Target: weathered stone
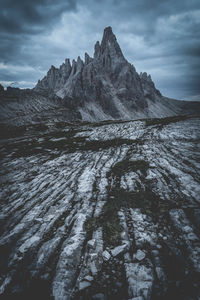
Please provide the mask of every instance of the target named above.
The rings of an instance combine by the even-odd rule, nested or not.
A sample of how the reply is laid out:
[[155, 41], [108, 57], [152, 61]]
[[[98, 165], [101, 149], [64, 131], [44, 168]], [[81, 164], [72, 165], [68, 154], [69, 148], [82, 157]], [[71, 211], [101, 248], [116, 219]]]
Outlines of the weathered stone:
[[89, 240], [87, 244], [89, 248], [95, 249], [95, 246], [96, 240], [94, 239], [90, 240]]
[[125, 254], [123, 253], [127, 252], [128, 248], [129, 248], [128, 244], [124, 244], [119, 246], [118, 246], [111, 250], [111, 253], [113, 257], [115, 257], [121, 254]]
[[83, 290], [89, 287], [90, 285], [91, 287], [91, 283], [87, 281], [81, 281], [79, 284], [79, 290]]
[[192, 232], [192, 228], [191, 227], [187, 225], [188, 226], [183, 227], [183, 231], [187, 233], [188, 233]]
[[138, 251], [137, 249], [137, 252], [134, 256], [136, 260], [140, 261], [144, 259], [146, 255], [144, 252], [139, 249]]
[[92, 276], [88, 275], [84, 277], [84, 281], [85, 280], [90, 282], [94, 280], [94, 278]]
[[97, 275], [98, 271], [95, 261], [93, 261], [92, 263], [91, 261], [90, 268], [91, 272], [93, 276]]
[[138, 263], [128, 263], [130, 264], [125, 264], [126, 269], [126, 273], [129, 286], [129, 297], [142, 297], [149, 300], [151, 296], [152, 287], [154, 278], [153, 275], [152, 267], [147, 267]]
[[110, 253], [106, 250], [104, 252], [103, 250], [102, 256], [105, 261], [108, 261], [111, 257]]
[[188, 239], [192, 241], [198, 240], [197, 236], [193, 233], [189, 233], [188, 235]]

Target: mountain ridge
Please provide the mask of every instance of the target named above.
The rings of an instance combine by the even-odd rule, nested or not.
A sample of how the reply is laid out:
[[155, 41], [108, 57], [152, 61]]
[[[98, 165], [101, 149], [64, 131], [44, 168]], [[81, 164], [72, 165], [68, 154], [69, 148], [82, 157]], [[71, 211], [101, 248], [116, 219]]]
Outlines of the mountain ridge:
[[148, 117], [163, 117], [176, 115], [182, 113], [181, 103], [175, 102], [163, 96], [156, 87], [150, 76], [146, 72], [138, 74], [134, 66], [126, 60], [123, 54], [111, 27], [105, 27], [101, 43], [97, 41], [94, 47], [94, 58], [85, 53], [85, 62], [78, 56], [77, 61], [73, 60], [71, 65], [70, 60], [66, 59], [64, 64], [57, 68], [52, 66], [43, 79], [39, 80], [34, 90], [38, 92], [51, 91], [64, 100], [66, 96], [74, 99], [75, 106], [80, 113], [83, 120], [90, 121], [99, 121], [109, 119], [132, 119]]
[[70, 61], [69, 57], [57, 68], [52, 65], [43, 79], [39, 80], [35, 87], [30, 90], [20, 90], [12, 89], [0, 92], [0, 105], [2, 113], [0, 113], [0, 122], [13, 122], [17, 124], [34, 123], [49, 119], [56, 121], [82, 121], [97, 122], [107, 120], [131, 120], [145, 118], [157, 118], [173, 116], [185, 114], [196, 114], [200, 107], [200, 103], [181, 101], [164, 97], [156, 87], [150, 75], [145, 72], [138, 74], [133, 64], [129, 63], [124, 56], [111, 27], [105, 27], [101, 42], [97, 41], [94, 47], [94, 54], [91, 58], [86, 52], [84, 61], [78, 56], [77, 60]]

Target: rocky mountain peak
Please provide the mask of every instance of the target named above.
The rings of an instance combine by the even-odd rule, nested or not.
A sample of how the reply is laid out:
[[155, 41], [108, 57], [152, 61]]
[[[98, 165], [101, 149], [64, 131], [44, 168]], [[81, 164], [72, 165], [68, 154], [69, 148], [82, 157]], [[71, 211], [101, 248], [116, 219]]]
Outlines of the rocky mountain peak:
[[99, 41], [97, 41], [94, 47], [94, 59], [95, 59], [99, 58], [101, 50], [101, 47]]
[[78, 56], [77, 61], [77, 69], [80, 70], [83, 68], [84, 64], [83, 60], [79, 57], [81, 56]]
[[153, 82], [152, 81], [151, 75], [149, 75], [145, 72], [141, 72], [140, 74], [140, 78], [143, 80], [145, 80], [149, 82]]
[[69, 67], [71, 67], [70, 59], [68, 58], [66, 58], [65, 61], [65, 65]]
[[89, 64], [93, 59], [94, 58], [92, 58], [87, 54], [89, 53], [85, 53], [85, 65]]
[[106, 27], [104, 30], [103, 36], [101, 44], [102, 50], [110, 43], [116, 43], [116, 38], [112, 30], [112, 27], [108, 26], [110, 27]]
[[59, 71], [60, 69], [61, 74], [66, 75], [68, 74], [69, 75], [71, 71], [71, 69], [72, 67], [69, 59], [67, 59], [64, 61], [66, 62], [61, 65]]
[[156, 101], [162, 96], [155, 87], [150, 75], [144, 72], [139, 75], [136, 71], [133, 65], [126, 60], [111, 27], [104, 28], [103, 36], [101, 42], [97, 41], [94, 48], [94, 58], [91, 58], [86, 52], [84, 61], [78, 56], [77, 60], [72, 60], [72, 65], [68, 59], [58, 68], [52, 66], [45, 77], [36, 85], [35, 90], [39, 91], [43, 90], [48, 91], [50, 90], [60, 97], [68, 101], [69, 97], [74, 100], [74, 104], [82, 115], [83, 119], [90, 118], [92, 114], [92, 119], [100, 119], [117, 118], [121, 119], [132, 118], [133, 113], [146, 110], [148, 109], [148, 101]]
[[48, 72], [49, 73], [53, 73], [58, 69], [53, 65], [51, 65], [51, 67]]
[[112, 29], [113, 28], [109, 26], [104, 29], [104, 32], [101, 44], [101, 53], [103, 54], [105, 53], [114, 56], [120, 56], [123, 58], [124, 58], [123, 54], [117, 41], [116, 37], [113, 32]]

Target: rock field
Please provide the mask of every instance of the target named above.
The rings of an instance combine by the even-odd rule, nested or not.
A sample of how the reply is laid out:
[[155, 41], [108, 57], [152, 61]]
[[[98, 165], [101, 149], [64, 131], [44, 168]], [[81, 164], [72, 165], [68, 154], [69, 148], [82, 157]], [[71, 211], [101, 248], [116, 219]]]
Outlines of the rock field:
[[151, 119], [139, 121], [72, 124], [62, 122], [47, 126], [39, 130], [33, 126], [11, 137], [5, 135], [0, 141], [1, 164], [0, 253], [0, 299], [11, 300], [19, 299], [66, 300], [154, 300], [167, 299], [193, 300], [200, 299], [200, 143], [199, 118], [172, 117], [163, 119]]

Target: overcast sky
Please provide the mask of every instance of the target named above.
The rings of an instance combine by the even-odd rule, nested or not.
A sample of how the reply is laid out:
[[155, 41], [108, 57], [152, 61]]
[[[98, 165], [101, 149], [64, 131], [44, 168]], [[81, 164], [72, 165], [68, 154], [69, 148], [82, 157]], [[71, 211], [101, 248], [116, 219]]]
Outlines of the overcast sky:
[[145, 71], [151, 75], [157, 87], [164, 95], [180, 99], [200, 100], [200, 0], [56, 0], [1, 0], [0, 21], [0, 81], [5, 87], [15, 81], [19, 87], [33, 87], [46, 73], [51, 65], [59, 66], [67, 58], [76, 59], [79, 54], [83, 59], [85, 51], [93, 56], [94, 43], [102, 38], [103, 29], [111, 25], [125, 56], [136, 68], [138, 72]]

